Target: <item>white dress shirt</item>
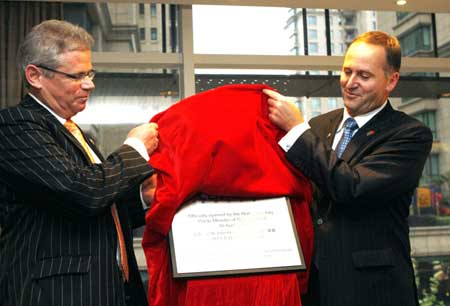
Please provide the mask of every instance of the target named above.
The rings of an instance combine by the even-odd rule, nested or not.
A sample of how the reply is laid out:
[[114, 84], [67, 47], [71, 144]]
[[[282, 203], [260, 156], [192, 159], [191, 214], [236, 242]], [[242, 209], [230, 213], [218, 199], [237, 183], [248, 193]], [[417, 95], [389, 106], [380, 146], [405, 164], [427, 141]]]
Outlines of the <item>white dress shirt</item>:
[[[279, 144], [286, 153], [293, 145], [298, 138], [306, 131], [312, 127], [306, 122], [304, 122], [297, 125], [290, 130], [279, 142]], [[387, 105], [387, 100], [383, 105], [368, 113], [361, 115], [353, 117], [358, 124], [358, 128], [354, 131], [352, 136], [371, 119]], [[348, 113], [346, 108], [344, 108], [343, 119], [340, 123], [337, 130], [333, 140], [332, 149], [335, 149], [339, 141], [342, 136], [343, 130], [343, 125], [346, 119], [351, 116]]]

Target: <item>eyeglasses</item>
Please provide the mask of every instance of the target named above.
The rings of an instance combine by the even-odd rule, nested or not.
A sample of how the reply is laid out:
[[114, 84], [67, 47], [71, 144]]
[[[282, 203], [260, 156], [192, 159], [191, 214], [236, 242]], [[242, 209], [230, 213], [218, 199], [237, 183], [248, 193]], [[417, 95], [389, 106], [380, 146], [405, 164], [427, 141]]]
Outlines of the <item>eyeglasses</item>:
[[35, 66], [55, 73], [57, 73], [63, 75], [73, 80], [78, 81], [82, 81], [86, 79], [87, 78], [91, 80], [95, 77], [96, 71], [92, 69], [93, 70], [88, 71], [87, 73], [83, 72], [75, 74], [71, 74], [60, 71], [41, 65], [37, 65]]

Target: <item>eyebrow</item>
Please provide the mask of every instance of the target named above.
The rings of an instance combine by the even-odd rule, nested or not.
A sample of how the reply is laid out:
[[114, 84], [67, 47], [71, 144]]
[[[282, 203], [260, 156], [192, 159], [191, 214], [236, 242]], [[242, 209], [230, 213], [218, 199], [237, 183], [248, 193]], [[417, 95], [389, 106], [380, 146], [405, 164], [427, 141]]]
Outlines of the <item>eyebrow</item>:
[[375, 74], [367, 70], [363, 70], [353, 69], [349, 67], [345, 67], [344, 65], [343, 70], [347, 70], [346, 69], [354, 71], [359, 74], [366, 74], [373, 75]]

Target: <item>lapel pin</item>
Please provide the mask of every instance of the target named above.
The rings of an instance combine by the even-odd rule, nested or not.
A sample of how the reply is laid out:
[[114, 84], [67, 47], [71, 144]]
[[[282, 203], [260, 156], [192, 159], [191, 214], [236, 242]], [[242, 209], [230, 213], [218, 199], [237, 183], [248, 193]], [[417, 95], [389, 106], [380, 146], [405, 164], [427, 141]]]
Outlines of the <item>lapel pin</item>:
[[366, 134], [366, 136], [371, 136], [375, 135], [375, 131], [373, 130], [369, 130]]

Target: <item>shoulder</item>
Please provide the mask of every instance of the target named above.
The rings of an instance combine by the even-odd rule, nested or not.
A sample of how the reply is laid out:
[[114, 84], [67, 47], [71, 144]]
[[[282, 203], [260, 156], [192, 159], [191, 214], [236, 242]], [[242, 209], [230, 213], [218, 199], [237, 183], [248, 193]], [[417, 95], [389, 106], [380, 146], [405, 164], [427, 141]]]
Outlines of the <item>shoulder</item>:
[[401, 111], [395, 110], [391, 107], [384, 115], [383, 113], [377, 121], [383, 127], [385, 131], [390, 131], [385, 134], [394, 139], [401, 139], [405, 142], [409, 142], [419, 144], [421, 143], [431, 147], [433, 140], [433, 135], [430, 128], [422, 122], [416, 118]]
[[392, 114], [392, 118], [393, 122], [394, 120], [400, 123], [416, 126], [421, 126], [426, 127], [426, 125], [421, 121], [414, 117], [403, 112], [398, 110], [394, 110]]
[[31, 98], [31, 97], [27, 96], [16, 106], [0, 110], [0, 123], [4, 124], [11, 123], [36, 123], [45, 121], [51, 114], [36, 102]]
[[401, 129], [406, 129], [410, 128], [422, 130], [431, 134], [431, 130], [428, 126], [418, 119], [401, 111], [392, 109], [392, 112], [389, 113], [389, 119], [392, 125]]

